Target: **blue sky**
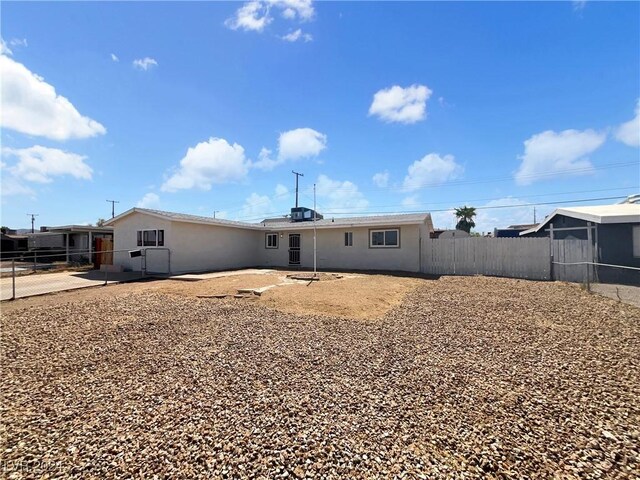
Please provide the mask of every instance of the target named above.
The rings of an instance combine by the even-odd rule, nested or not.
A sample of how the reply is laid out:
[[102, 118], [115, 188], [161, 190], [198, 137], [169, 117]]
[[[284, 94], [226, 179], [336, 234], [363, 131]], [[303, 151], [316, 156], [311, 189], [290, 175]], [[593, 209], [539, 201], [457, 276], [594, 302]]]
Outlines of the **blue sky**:
[[[437, 227], [453, 227], [451, 208], [465, 204], [478, 207], [477, 231], [533, 220], [533, 203], [554, 203], [536, 206], [538, 218], [568, 201], [629, 195], [640, 191], [640, 2], [475, 2], [421, 3], [311, 2], [304, 0], [276, 0], [267, 2], [2, 3], [2, 224], [16, 228], [30, 224], [26, 213], [38, 213], [37, 225], [84, 223], [111, 216], [107, 199], [118, 199], [117, 213], [138, 206], [251, 221], [287, 213], [294, 201], [292, 169], [302, 173], [300, 204], [313, 206], [312, 184], [317, 183], [318, 211], [331, 215], [431, 210]], [[595, 200], [583, 204], [612, 203], [616, 200]]]

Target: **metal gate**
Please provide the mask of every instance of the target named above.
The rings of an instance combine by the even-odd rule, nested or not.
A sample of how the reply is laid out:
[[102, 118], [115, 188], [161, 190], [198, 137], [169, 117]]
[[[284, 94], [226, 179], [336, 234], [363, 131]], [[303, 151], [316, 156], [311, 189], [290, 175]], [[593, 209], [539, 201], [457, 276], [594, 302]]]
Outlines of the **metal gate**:
[[301, 261], [300, 262], [301, 255], [300, 257], [301, 243], [301, 238], [300, 234], [289, 234], [289, 265], [300, 265]]

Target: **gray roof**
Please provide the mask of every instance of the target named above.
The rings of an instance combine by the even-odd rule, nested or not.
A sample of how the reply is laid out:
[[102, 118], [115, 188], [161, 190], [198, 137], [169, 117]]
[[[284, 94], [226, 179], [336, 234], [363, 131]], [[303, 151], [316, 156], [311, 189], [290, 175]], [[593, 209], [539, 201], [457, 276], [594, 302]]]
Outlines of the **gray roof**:
[[[314, 225], [318, 228], [329, 228], [367, 226], [390, 226], [404, 224], [422, 224], [430, 220], [430, 214], [426, 213], [418, 214], [398, 214], [354, 217], [332, 218], [327, 218], [316, 220]], [[265, 224], [269, 229], [306, 229], [313, 228], [314, 221], [296, 222], [285, 221], [275, 222], [271, 221]]]
[[560, 215], [601, 224], [634, 223], [640, 223], [640, 204], [628, 203], [621, 204], [574, 207], [560, 208], [555, 210], [540, 223], [536, 226], [520, 233], [521, 236], [537, 232], [551, 221], [555, 216]]
[[[267, 222], [251, 223], [222, 219], [150, 209], [135, 207], [105, 222], [106, 225], [111, 225], [124, 217], [136, 212], [164, 218], [168, 220], [192, 223], [207, 224], [261, 230], [274, 230], [283, 229], [292, 230], [313, 228], [314, 222], [310, 221], [300, 222], [292, 222], [283, 218], [278, 221], [269, 218]], [[351, 217], [322, 219], [315, 222], [316, 228], [334, 228], [352, 226], [390, 226], [404, 224], [421, 224], [426, 222], [430, 223], [430, 213], [406, 214]]]
[[135, 207], [125, 212], [106, 222], [105, 223], [109, 225], [121, 218], [135, 212], [142, 213], [164, 218], [168, 220], [192, 223], [207, 224], [225, 226], [247, 228], [262, 228], [261, 224], [255, 224], [244, 222], [194, 215], [151, 209], [141, 208]]

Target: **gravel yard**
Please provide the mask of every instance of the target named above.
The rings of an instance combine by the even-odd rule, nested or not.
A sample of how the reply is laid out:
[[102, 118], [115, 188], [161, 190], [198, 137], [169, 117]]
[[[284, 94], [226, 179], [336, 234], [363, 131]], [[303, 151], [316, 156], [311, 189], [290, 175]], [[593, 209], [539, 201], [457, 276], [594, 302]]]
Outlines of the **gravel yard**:
[[[2, 311], [1, 477], [126, 478], [298, 478], [639, 478], [640, 467], [640, 309], [563, 284], [476, 277], [442, 277], [438, 280], [398, 279], [398, 286], [386, 289], [402, 301], [388, 303], [381, 315], [327, 316], [315, 313], [332, 291], [310, 290], [323, 282], [308, 287], [295, 313], [273, 301], [215, 300], [164, 291], [160, 283], [107, 287], [46, 303], [43, 298], [17, 301]], [[326, 282], [347, 293], [365, 289], [364, 283]]]

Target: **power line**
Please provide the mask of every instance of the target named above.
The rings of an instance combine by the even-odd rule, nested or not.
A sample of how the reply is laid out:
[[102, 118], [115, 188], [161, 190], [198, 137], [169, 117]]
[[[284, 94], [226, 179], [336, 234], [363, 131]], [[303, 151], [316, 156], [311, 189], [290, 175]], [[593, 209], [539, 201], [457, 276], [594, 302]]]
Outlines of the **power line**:
[[[512, 205], [508, 205], [486, 206], [476, 207], [476, 210], [527, 207], [568, 203], [576, 203], [593, 201], [614, 200], [618, 200], [626, 198], [626, 196], [613, 196], [611, 197], [604, 197], [569, 200], [558, 200], [546, 202], [524, 203]], [[443, 212], [450, 211], [453, 207], [434, 209], [409, 210], [397, 211], [371, 211], [363, 210], [343, 211], [335, 212], [329, 211], [321, 212], [325, 215], [371, 215], [394, 214], [422, 213]], [[262, 220], [267, 217], [272, 216], [281, 216], [284, 218], [288, 212], [284, 214], [282, 210], [278, 211], [267, 212], [263, 215], [259, 217], [237, 217], [237, 219], [249, 222], [253, 220]], [[426, 203], [423, 205], [452, 204], [471, 203], [468, 199], [465, 201], [456, 201], [433, 203]], [[532, 195], [528, 197], [547, 196], [554, 194], [541, 194], [539, 195]], [[483, 199], [488, 201], [504, 199], [504, 197], [499, 198]], [[590, 191], [583, 191], [581, 192], [565, 192], [568, 193], [586, 193]], [[615, 189], [603, 189], [606, 190], [617, 190]], [[602, 190], [593, 190], [595, 192]]]
[[[576, 203], [607, 200], [618, 200], [626, 198], [626, 196], [617, 196], [613, 197], [605, 197], [570, 200], [559, 200], [548, 202], [527, 203], [512, 205], [503, 205], [491, 206], [477, 207], [474, 209], [479, 210], [527, 207], [543, 205], [551, 205], [565, 203]], [[420, 210], [410, 210], [399, 212], [378, 211], [376, 212], [365, 212], [368, 214], [403, 214], [420, 213], [443, 212], [450, 211], [453, 207], [442, 209], [431, 209], [427, 212]], [[336, 215], [360, 213], [361, 214], [363, 212], [327, 212], [326, 215]]]
[[[525, 179], [529, 179], [546, 177], [572, 173], [585, 173], [597, 170], [604, 170], [629, 166], [640, 166], [639, 162], [618, 162], [585, 168], [569, 169], [558, 171], [526, 175], [519, 177]], [[513, 180], [513, 175], [471, 180], [455, 180], [439, 183], [435, 182], [412, 185], [412, 192], [425, 188], [431, 187], [436, 188], [443, 187], [489, 183], [509, 180]], [[384, 190], [396, 190], [403, 193], [411, 193], [400, 187], [391, 185], [386, 187], [380, 187], [373, 189], [358, 189], [360, 193]], [[253, 205], [260, 205], [268, 203], [274, 199], [290, 195], [289, 191], [268, 198], [264, 201], [254, 203]], [[333, 192], [348, 191], [352, 191], [354, 187], [339, 187], [331, 190]], [[243, 207], [230, 210], [223, 208], [226, 212], [231, 213], [241, 211]], [[238, 203], [227, 204], [227, 206], [243, 205], [244, 202], [236, 202]], [[318, 205], [321, 209], [323, 205]]]

